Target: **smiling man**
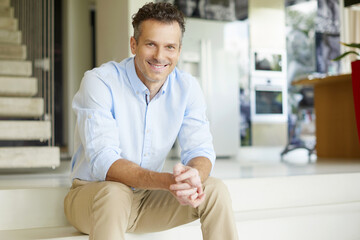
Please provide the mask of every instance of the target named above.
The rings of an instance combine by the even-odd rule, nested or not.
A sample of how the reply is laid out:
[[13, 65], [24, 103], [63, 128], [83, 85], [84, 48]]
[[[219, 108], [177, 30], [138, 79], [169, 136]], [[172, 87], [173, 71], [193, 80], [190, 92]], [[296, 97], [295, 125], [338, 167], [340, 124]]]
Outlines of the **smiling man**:
[[[70, 223], [80, 231], [89, 235], [90, 239], [103, 240], [123, 239], [126, 232], [142, 233], [166, 230], [195, 220], [200, 218], [203, 239], [237, 239], [237, 232], [234, 221], [230, 196], [222, 181], [209, 176], [215, 162], [215, 158], [209, 126], [205, 113], [206, 108], [203, 95], [196, 79], [176, 67], [180, 55], [182, 37], [185, 31], [184, 16], [170, 3], [150, 3], [143, 6], [133, 17], [134, 36], [130, 40], [131, 51], [136, 56], [119, 62], [110, 62], [85, 73], [79, 90], [73, 99], [73, 108], [77, 116], [77, 126], [75, 132], [75, 153], [72, 159], [72, 174], [73, 184], [64, 202], [65, 213]], [[161, 172], [167, 155], [177, 138], [181, 147], [181, 163], [175, 165], [172, 173]]]

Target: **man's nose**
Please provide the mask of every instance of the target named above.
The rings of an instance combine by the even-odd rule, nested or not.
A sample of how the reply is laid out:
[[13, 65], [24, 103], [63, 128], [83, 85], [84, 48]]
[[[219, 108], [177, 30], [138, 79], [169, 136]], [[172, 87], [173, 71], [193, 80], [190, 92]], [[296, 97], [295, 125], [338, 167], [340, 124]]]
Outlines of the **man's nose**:
[[159, 61], [161, 61], [163, 59], [164, 55], [164, 51], [163, 49], [159, 47], [159, 49], [158, 47], [154, 53], [154, 58]]

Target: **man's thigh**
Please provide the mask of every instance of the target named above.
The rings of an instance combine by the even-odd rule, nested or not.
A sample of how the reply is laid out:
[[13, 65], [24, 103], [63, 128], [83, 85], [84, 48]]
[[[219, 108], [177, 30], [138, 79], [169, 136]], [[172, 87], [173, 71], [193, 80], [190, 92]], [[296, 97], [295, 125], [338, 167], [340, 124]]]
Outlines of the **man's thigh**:
[[[107, 181], [97, 182], [88, 182], [75, 179], [71, 188], [64, 201], [65, 214], [70, 223], [80, 231], [89, 234], [91, 230], [98, 221], [97, 216], [113, 215], [115, 213], [128, 216], [123, 218], [127, 220], [123, 223], [125, 230], [128, 223], [128, 218], [130, 214], [133, 197], [133, 191], [127, 186], [120, 183]], [[122, 209], [118, 209], [120, 205]]]
[[135, 192], [134, 197], [134, 206], [131, 215], [136, 217], [133, 224], [129, 226], [128, 232], [140, 233], [161, 231], [173, 228], [193, 221], [198, 219], [197, 209], [195, 209], [189, 206], [182, 206], [169, 191], [161, 190], [145, 190], [139, 193], [141, 194]]

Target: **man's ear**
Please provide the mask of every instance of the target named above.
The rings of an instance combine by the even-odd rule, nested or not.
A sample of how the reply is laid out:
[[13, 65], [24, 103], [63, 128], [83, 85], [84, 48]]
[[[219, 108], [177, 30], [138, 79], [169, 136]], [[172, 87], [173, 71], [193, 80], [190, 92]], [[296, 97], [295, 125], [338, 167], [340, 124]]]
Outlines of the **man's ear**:
[[134, 37], [132, 36], [130, 39], [130, 43], [131, 53], [135, 55], [136, 51], [137, 43]]

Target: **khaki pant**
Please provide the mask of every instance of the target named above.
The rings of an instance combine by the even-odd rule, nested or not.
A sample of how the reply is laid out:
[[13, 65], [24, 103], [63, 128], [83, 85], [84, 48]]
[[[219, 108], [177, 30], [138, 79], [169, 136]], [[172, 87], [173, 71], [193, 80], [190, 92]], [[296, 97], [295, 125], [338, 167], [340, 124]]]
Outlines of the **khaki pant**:
[[107, 181], [99, 182], [88, 182], [75, 179], [71, 188], [64, 201], [65, 213], [68, 220], [72, 225], [80, 231], [90, 235], [88, 239], [101, 240], [117, 240], [124, 239], [125, 232], [132, 232], [136, 233], [153, 232], [165, 230], [184, 224], [188, 223], [200, 218], [203, 239], [210, 240], [229, 240], [238, 239], [232, 208], [231, 200], [227, 188], [222, 181], [215, 178], [209, 177], [203, 185], [206, 195], [206, 199], [199, 207], [195, 208], [180, 205], [170, 192], [159, 190], [133, 190], [127, 186], [120, 183]]

